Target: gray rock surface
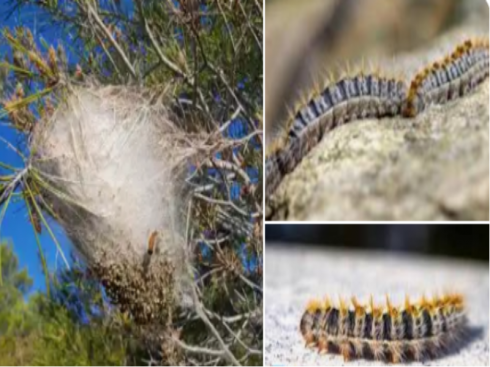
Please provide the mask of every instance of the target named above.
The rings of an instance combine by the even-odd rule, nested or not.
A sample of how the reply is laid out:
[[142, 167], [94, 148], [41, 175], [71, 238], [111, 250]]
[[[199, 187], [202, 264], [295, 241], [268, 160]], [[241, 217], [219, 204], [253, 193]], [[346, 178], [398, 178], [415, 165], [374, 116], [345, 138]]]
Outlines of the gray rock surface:
[[402, 302], [406, 293], [416, 299], [422, 295], [439, 294], [443, 291], [462, 292], [467, 301], [470, 332], [459, 348], [451, 351], [444, 357], [429, 361], [424, 361], [422, 365], [457, 366], [489, 366], [489, 340], [488, 336], [489, 316], [489, 271], [488, 264], [450, 260], [442, 258], [434, 258], [375, 252], [353, 252], [312, 248], [305, 245], [294, 247], [268, 244], [266, 255], [267, 264], [266, 269], [265, 336], [265, 353], [264, 362], [266, 366], [293, 365], [326, 366], [331, 365], [381, 365], [385, 363], [362, 360], [356, 360], [345, 364], [342, 357], [332, 354], [320, 355], [314, 350], [305, 348], [303, 339], [299, 331], [299, 321], [307, 303], [312, 298], [322, 298], [328, 295], [333, 297], [342, 296], [347, 299], [354, 295], [361, 300], [366, 300], [372, 293], [375, 300], [383, 301], [386, 294], [390, 295], [394, 303]]
[[442, 106], [432, 106], [414, 119], [401, 118], [357, 121], [349, 123], [330, 132], [301, 163], [294, 172], [287, 176], [274, 196], [276, 211], [274, 220], [489, 220], [489, 89], [487, 80], [472, 94]]

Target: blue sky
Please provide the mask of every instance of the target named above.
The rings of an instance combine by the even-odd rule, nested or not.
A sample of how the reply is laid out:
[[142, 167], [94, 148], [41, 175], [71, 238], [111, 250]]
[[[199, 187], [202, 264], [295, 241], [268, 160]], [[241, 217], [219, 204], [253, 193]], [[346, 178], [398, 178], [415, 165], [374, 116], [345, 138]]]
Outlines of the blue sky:
[[[45, 291], [46, 285], [39, 254], [39, 250], [34, 232], [29, 220], [28, 213], [22, 200], [15, 203], [10, 203], [0, 228], [0, 239], [12, 242], [21, 267], [28, 269], [30, 275], [33, 279], [33, 286], [32, 291], [40, 290]], [[49, 44], [57, 45], [60, 40], [64, 44], [69, 64], [76, 62], [76, 57], [70, 50], [69, 46], [72, 41], [60, 28], [52, 25], [44, 14], [36, 6], [27, 6], [10, 13], [11, 6], [10, 1], [0, 0], [0, 27], [12, 29], [17, 26], [22, 26], [30, 28], [39, 48], [44, 50], [40, 42], [41, 37]], [[48, 232], [44, 229], [39, 237], [50, 271], [65, 266], [56, 246]], [[18, 168], [23, 168], [22, 159], [13, 150], [8, 148], [5, 143], [0, 142], [0, 161]], [[70, 260], [71, 244], [60, 226], [51, 220], [52, 229], [66, 257]], [[0, 123], [0, 136], [10, 142], [16, 147], [22, 139], [22, 135]], [[10, 48], [0, 42], [0, 56], [2, 60], [5, 54], [10, 54]], [[121, 3], [125, 12], [132, 12], [132, 1], [124, 0]], [[60, 0], [59, 5], [67, 2]], [[3, 172], [4, 175], [12, 172]]]
[[[44, 291], [46, 287], [41, 265], [38, 248], [33, 229], [30, 224], [27, 211], [23, 201], [10, 203], [0, 229], [0, 238], [13, 242], [14, 250], [19, 260], [20, 266], [27, 268], [34, 282], [32, 290], [40, 290]], [[21, 11], [16, 11], [7, 19], [8, 9], [7, 2], [3, 0], [0, 3], [0, 25], [11, 29], [19, 25], [28, 26], [34, 34], [35, 39], [39, 38], [39, 30], [43, 25], [43, 17], [39, 15], [32, 6]], [[50, 269], [64, 266], [55, 245], [46, 230], [42, 231], [40, 241]], [[23, 168], [23, 161], [13, 150], [8, 148], [5, 143], [0, 142], [0, 161], [18, 168]], [[0, 136], [17, 146], [18, 142], [22, 140], [22, 136], [11, 129], [2, 124], [0, 128]], [[70, 254], [70, 244], [60, 227], [53, 223], [53, 230], [66, 256]], [[48, 27], [41, 34], [48, 43], [55, 43], [63, 37], [59, 29]], [[0, 55], [1, 59], [10, 50], [4, 44], [0, 44]]]

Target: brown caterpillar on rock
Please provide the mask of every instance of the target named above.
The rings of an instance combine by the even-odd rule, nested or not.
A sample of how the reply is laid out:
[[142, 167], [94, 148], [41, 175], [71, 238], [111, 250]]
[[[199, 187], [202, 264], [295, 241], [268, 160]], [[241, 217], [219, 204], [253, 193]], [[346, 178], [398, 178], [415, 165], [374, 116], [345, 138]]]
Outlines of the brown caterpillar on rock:
[[394, 307], [386, 296], [386, 307], [376, 306], [371, 298], [368, 307], [360, 304], [353, 296], [351, 308], [341, 299], [338, 306], [334, 306], [328, 298], [323, 302], [316, 300], [310, 301], [300, 321], [300, 330], [308, 347], [317, 347], [320, 353], [337, 353], [342, 355], [345, 361], [360, 358], [379, 360], [394, 363], [399, 363], [405, 361], [421, 361], [425, 359], [439, 357], [463, 336], [467, 321], [463, 296], [459, 294], [451, 294], [429, 300], [424, 297], [417, 303], [413, 303], [406, 297], [404, 307]]
[[474, 40], [468, 40], [457, 46], [454, 51], [443, 59], [435, 62], [424, 68], [413, 78], [402, 111], [404, 117], [413, 117], [420, 113], [430, 104], [442, 104], [467, 94], [488, 77], [489, 71], [489, 39], [476, 39]]
[[377, 73], [365, 73], [343, 78], [339, 81], [317, 89], [295, 108], [286, 124], [285, 134], [269, 147], [266, 157], [266, 201], [274, 193], [285, 176], [293, 171], [301, 161], [322, 139], [325, 133], [346, 122], [361, 119], [401, 116], [409, 118], [414, 117], [425, 110], [430, 104], [441, 104], [467, 94], [489, 76], [489, 42], [486, 38], [467, 40], [459, 45], [443, 59], [423, 68], [408, 85], [403, 79], [385, 77]]

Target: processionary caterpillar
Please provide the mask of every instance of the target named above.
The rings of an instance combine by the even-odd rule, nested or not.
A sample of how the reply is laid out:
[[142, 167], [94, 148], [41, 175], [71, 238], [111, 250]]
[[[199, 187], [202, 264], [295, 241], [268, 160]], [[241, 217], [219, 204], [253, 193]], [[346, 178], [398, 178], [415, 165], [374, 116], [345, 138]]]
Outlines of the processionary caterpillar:
[[449, 347], [459, 340], [465, 328], [466, 320], [463, 297], [458, 294], [451, 294], [429, 300], [423, 297], [420, 302], [411, 303], [407, 296], [403, 307], [394, 307], [387, 296], [386, 301], [386, 307], [380, 307], [375, 305], [372, 298], [368, 307], [359, 304], [356, 298], [352, 298], [351, 308], [341, 299], [338, 306], [334, 306], [329, 299], [322, 302], [314, 300], [309, 303], [301, 319], [300, 330], [308, 347], [317, 347], [320, 353], [339, 353], [347, 360], [358, 358], [363, 358], [387, 361], [397, 363], [408, 360], [419, 361], [430, 357], [434, 358], [439, 356]]
[[158, 232], [157, 231], [153, 231], [150, 236], [148, 242], [148, 248], [147, 252], [150, 256], [154, 253], [156, 246]]
[[407, 86], [404, 80], [385, 77], [378, 73], [368, 74], [361, 73], [351, 77], [346, 77], [335, 83], [326, 85], [323, 89], [316, 90], [297, 108], [288, 121], [284, 136], [270, 148], [266, 156], [266, 198], [273, 194], [285, 176], [293, 171], [303, 159], [323, 137], [325, 133], [346, 122], [361, 119], [400, 116], [411, 118], [421, 113], [431, 104], [441, 104], [467, 94], [489, 76], [489, 39], [485, 38], [468, 40], [457, 46], [452, 53], [422, 69]]

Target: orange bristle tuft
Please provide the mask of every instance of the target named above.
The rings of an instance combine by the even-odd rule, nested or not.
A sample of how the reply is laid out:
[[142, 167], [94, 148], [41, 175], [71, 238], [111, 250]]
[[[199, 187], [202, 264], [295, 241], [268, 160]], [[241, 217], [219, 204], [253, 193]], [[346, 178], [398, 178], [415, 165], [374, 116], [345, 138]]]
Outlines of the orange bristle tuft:
[[315, 299], [311, 300], [310, 300], [307, 306], [307, 308], [308, 312], [313, 313], [318, 311], [322, 309], [321, 302]]

